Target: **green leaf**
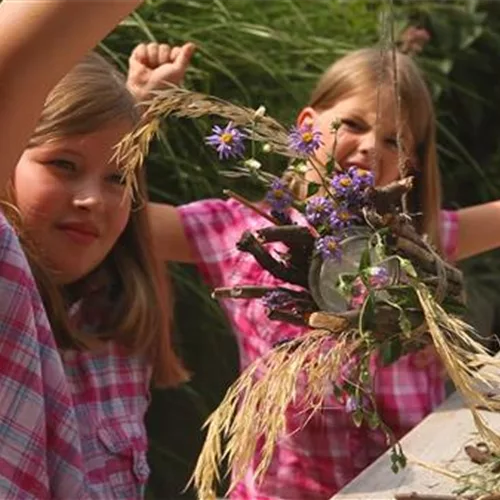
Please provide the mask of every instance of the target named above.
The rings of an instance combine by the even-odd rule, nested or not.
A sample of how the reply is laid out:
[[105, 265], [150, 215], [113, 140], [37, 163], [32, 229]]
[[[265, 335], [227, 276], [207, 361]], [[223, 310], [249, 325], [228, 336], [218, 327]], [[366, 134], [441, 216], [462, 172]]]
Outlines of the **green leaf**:
[[365, 386], [371, 383], [371, 377], [369, 369], [367, 367], [363, 367], [361, 370], [360, 375], [360, 382]]
[[352, 419], [356, 427], [360, 427], [362, 424], [364, 415], [362, 410], [360, 409], [356, 409], [352, 414]]
[[358, 269], [360, 273], [371, 266], [371, 257], [369, 248], [367, 248], [362, 252]]
[[375, 301], [373, 292], [370, 292], [364, 302], [362, 306], [360, 311], [358, 327], [361, 335], [363, 336], [365, 331], [370, 330], [373, 324], [373, 320], [375, 315]]
[[416, 271], [413, 265], [408, 259], [398, 256], [398, 260], [404, 272], [409, 276], [413, 278], [417, 278], [418, 276]]
[[316, 194], [319, 190], [321, 186], [320, 184], [312, 182], [311, 181], [308, 185], [307, 190], [307, 197], [310, 197]]
[[385, 366], [390, 364], [397, 360], [401, 356], [402, 352], [402, 347], [401, 342], [399, 338], [393, 338], [383, 343], [380, 348], [380, 352], [382, 361]]
[[333, 387], [333, 391], [335, 396], [339, 402], [342, 398], [344, 393], [344, 390], [336, 384], [334, 384]]
[[399, 325], [403, 333], [407, 335], [412, 331], [412, 325], [406, 314], [403, 309], [400, 314], [399, 321]]
[[379, 416], [376, 412], [372, 412], [366, 416], [366, 420], [368, 425], [372, 430], [377, 429], [380, 425], [381, 421]]
[[386, 259], [387, 255], [386, 248], [384, 241], [380, 232], [376, 232], [374, 236], [376, 240], [374, 247], [375, 254], [378, 260], [382, 261]]
[[351, 295], [352, 291], [352, 285], [357, 276], [356, 274], [348, 273], [339, 274], [337, 283], [336, 287], [340, 294], [347, 296]]
[[335, 160], [334, 159], [330, 159], [326, 164], [326, 171], [328, 176], [331, 176], [332, 172], [333, 174], [335, 164]]

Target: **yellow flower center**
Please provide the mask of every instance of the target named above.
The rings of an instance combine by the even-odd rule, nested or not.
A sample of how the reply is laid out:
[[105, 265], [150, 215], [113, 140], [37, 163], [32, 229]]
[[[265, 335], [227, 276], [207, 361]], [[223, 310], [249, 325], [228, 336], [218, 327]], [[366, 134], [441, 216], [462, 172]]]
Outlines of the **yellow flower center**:
[[303, 142], [308, 143], [310, 143], [313, 139], [313, 133], [309, 131], [307, 131], [302, 133], [302, 138]]
[[284, 191], [280, 189], [276, 189], [275, 191], [274, 189], [274, 197], [279, 200], [280, 198], [281, 200], [284, 196]]
[[334, 240], [330, 240], [327, 245], [329, 250], [334, 251], [337, 249], [338, 245], [336, 241]]
[[228, 132], [221, 134], [220, 139], [223, 143], [228, 144], [230, 144], [233, 140], [233, 135], [230, 133], [226, 133]]
[[346, 211], [341, 211], [338, 215], [339, 219], [343, 221], [347, 221], [349, 218], [349, 213]]
[[358, 168], [357, 171], [357, 175], [361, 177], [368, 176], [369, 172], [369, 171], [364, 169]]
[[351, 179], [347, 177], [343, 177], [340, 181], [340, 184], [344, 187], [349, 187], [352, 183]]

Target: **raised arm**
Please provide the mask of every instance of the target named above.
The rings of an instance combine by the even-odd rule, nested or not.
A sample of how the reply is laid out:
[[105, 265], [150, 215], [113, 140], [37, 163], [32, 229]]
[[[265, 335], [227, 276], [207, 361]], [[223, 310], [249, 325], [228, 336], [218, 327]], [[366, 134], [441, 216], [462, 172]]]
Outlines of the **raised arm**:
[[500, 247], [500, 200], [462, 209], [457, 212], [458, 218], [458, 229], [457, 260], [460, 260]]
[[51, 89], [78, 60], [112, 29], [118, 22], [140, 4], [142, 0], [38, 0], [34, 1], [4, 0], [0, 3], [0, 137], [0, 190], [5, 185], [40, 115], [44, 100]]
[[167, 261], [188, 263], [194, 263], [196, 259], [191, 245], [188, 240], [184, 230], [180, 215], [175, 207], [166, 204], [148, 203], [148, 209], [156, 255], [163, 261]]

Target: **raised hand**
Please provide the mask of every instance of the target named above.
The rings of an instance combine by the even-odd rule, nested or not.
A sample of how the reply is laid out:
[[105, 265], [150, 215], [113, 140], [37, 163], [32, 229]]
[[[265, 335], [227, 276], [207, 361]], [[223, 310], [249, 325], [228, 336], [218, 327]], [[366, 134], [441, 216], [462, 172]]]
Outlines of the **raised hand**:
[[129, 59], [129, 69], [127, 79], [127, 86], [139, 101], [143, 101], [151, 97], [151, 93], [156, 90], [160, 90], [170, 84], [177, 85], [181, 84], [195, 49], [195, 45], [189, 42], [179, 47], [179, 46], [172, 47], [167, 44], [150, 43], [148, 44], [139, 44], [133, 51]]

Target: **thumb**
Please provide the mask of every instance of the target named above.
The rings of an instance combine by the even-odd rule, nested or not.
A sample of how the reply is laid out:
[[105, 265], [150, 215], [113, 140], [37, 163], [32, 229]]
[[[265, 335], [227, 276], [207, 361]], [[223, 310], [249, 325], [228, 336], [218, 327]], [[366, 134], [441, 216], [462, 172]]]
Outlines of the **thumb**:
[[178, 53], [173, 62], [173, 65], [177, 71], [181, 72], [183, 76], [184, 75], [190, 63], [192, 56], [196, 49], [195, 43], [188, 42], [180, 48]]

